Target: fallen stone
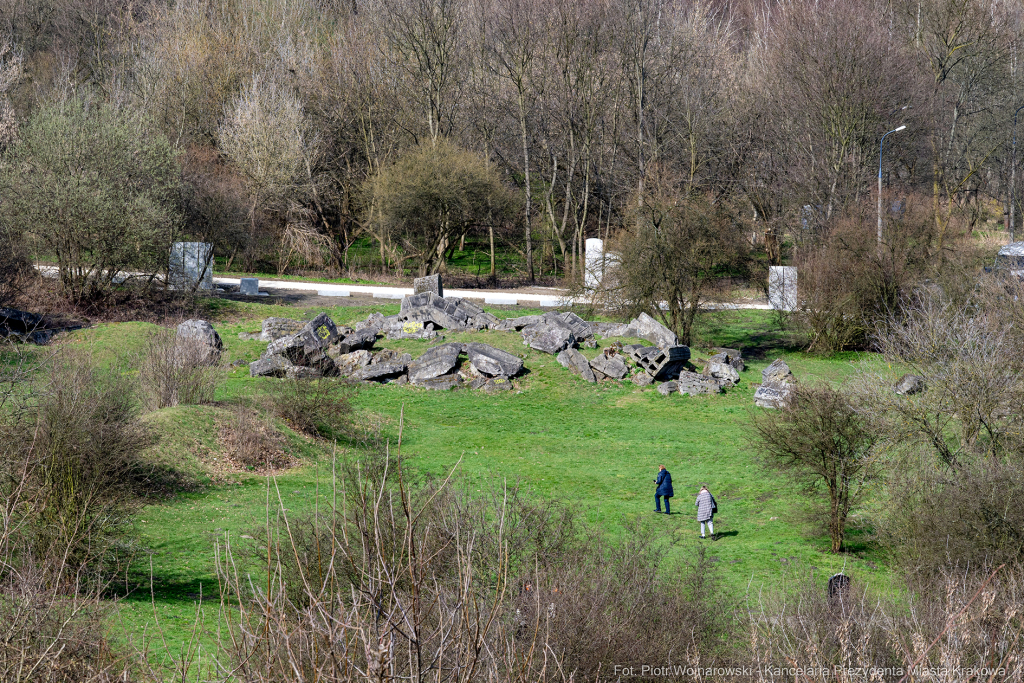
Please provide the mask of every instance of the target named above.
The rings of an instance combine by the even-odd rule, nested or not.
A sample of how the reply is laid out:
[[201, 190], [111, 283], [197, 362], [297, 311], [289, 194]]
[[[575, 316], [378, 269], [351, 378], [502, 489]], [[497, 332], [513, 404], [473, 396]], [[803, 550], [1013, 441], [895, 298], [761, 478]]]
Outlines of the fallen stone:
[[294, 367], [294, 364], [287, 358], [281, 355], [276, 354], [261, 358], [249, 364], [250, 374], [251, 377], [265, 376], [284, 377], [288, 368]]
[[717, 353], [710, 360], [728, 363], [738, 371], [742, 373], [745, 369], [745, 365], [740, 350], [718, 347], [713, 350]]
[[409, 382], [417, 384], [452, 373], [456, 366], [461, 348], [461, 344], [455, 343], [449, 343], [430, 348], [417, 359], [408, 364]]
[[[655, 380], [664, 381], [675, 379], [685, 368], [690, 356], [690, 349], [685, 346], [678, 345], [665, 347], [630, 347], [629, 355], [635, 360], [637, 364], [649, 373]], [[628, 347], [623, 347], [624, 352]]]
[[443, 285], [440, 273], [414, 279], [414, 294], [419, 294], [429, 292], [439, 297], [443, 297]]
[[340, 377], [348, 377], [353, 375], [360, 369], [370, 364], [372, 357], [370, 352], [366, 350], [361, 349], [349, 353], [335, 356], [333, 358], [337, 373]]
[[415, 322], [403, 321], [396, 325], [388, 326], [385, 330], [387, 339], [391, 340], [412, 339], [432, 339], [438, 337], [438, 332], [435, 330], [432, 322], [425, 322], [417, 321]]
[[347, 354], [359, 349], [368, 349], [372, 348], [376, 340], [378, 332], [376, 328], [372, 327], [365, 327], [355, 331], [336, 342], [329, 347], [329, 353], [333, 356]]
[[793, 388], [791, 384], [787, 383], [781, 383], [775, 384], [765, 383], [757, 388], [754, 395], [754, 402], [756, 406], [764, 408], [779, 409], [788, 406], [792, 396]]
[[779, 384], [794, 383], [796, 380], [787, 364], [780, 359], [776, 359], [766, 368], [762, 372], [762, 380], [764, 384]]
[[384, 363], [397, 364], [403, 364], [408, 365], [412, 360], [411, 354], [405, 353], [401, 353], [392, 349], [383, 349], [372, 355], [371, 360], [371, 364], [380, 364]]
[[499, 319], [490, 313], [482, 311], [482, 312], [470, 318], [470, 322], [473, 327], [479, 330], [492, 328], [493, 325], [498, 322]]
[[623, 323], [591, 322], [589, 324], [594, 332], [604, 338], [621, 337], [636, 337], [637, 333], [636, 329], [627, 324]]
[[421, 293], [417, 293], [403, 297], [400, 308], [400, 314], [404, 314], [411, 310], [421, 308], [430, 305], [434, 297], [434, 293], [430, 291], [425, 291]]
[[622, 358], [618, 355], [610, 355], [600, 354], [590, 361], [590, 365], [595, 371], [599, 372], [608, 377], [616, 380], [625, 378], [628, 373], [628, 369]]
[[273, 317], [263, 320], [261, 332], [259, 335], [259, 341], [270, 342], [280, 338], [293, 335], [301, 330], [304, 324], [304, 322], [285, 318]]
[[397, 379], [399, 375], [403, 375], [406, 371], [406, 365], [401, 363], [378, 363], [366, 366], [353, 373], [352, 377], [359, 380], [367, 381], [384, 382], [390, 380]]
[[501, 331], [518, 331], [530, 325], [534, 325], [543, 321], [544, 315], [529, 315], [508, 319], [498, 320], [490, 326], [490, 329]]
[[448, 390], [458, 387], [462, 381], [461, 377], [457, 374], [449, 374], [435, 377], [416, 382], [412, 382], [416, 385], [426, 389], [437, 390]]
[[723, 387], [721, 383], [715, 379], [687, 371], [680, 373], [676, 382], [679, 392], [693, 396], [703, 394], [713, 394], [722, 393]]
[[662, 324], [646, 313], [642, 313], [629, 324], [636, 330], [636, 336], [640, 338], [655, 344], [660, 347], [679, 346], [679, 341], [677, 335]]
[[641, 387], [648, 386], [654, 382], [653, 378], [645, 371], [640, 371], [633, 375], [629, 380], [635, 385]]
[[895, 393], [899, 395], [913, 395], [921, 392], [926, 389], [926, 383], [923, 377], [911, 374], [905, 374], [897, 383], [894, 389]]
[[294, 365], [285, 369], [285, 376], [290, 379], [314, 379], [322, 377], [323, 373], [318, 368], [299, 366], [294, 366]]
[[326, 373], [330, 370], [333, 363], [327, 352], [328, 347], [338, 339], [338, 331], [332, 319], [325, 314], [321, 313], [312, 320], [303, 325], [302, 329], [297, 333], [288, 337], [283, 337], [268, 344], [266, 355], [282, 354], [289, 358], [294, 364], [310, 367], [318, 367]]
[[679, 383], [676, 381], [669, 381], [658, 385], [657, 390], [661, 395], [666, 396], [675, 393], [679, 393]]
[[523, 370], [523, 360], [507, 352], [485, 344], [473, 342], [466, 344], [466, 352], [471, 365], [480, 373], [493, 377], [514, 377]]
[[373, 312], [363, 321], [357, 322], [355, 325], [356, 332], [364, 329], [371, 328], [378, 332], [380, 331], [383, 323], [384, 315], [379, 312]]
[[494, 377], [486, 380], [480, 389], [486, 392], [492, 392], [509, 391], [514, 388], [513, 383], [509, 379], [501, 377]]
[[707, 363], [702, 373], [705, 376], [719, 380], [722, 385], [728, 387], [735, 386], [740, 380], [739, 372], [731, 365], [726, 362], [712, 360]]
[[581, 377], [588, 382], [593, 383], [597, 381], [596, 375], [588, 360], [578, 350], [571, 348], [567, 348], [558, 354], [556, 358], [559, 363], [571, 372]]
[[197, 359], [201, 364], [212, 365], [219, 362], [223, 348], [223, 344], [219, 335], [208, 321], [197, 319], [191, 319], [183, 322], [177, 326], [175, 338], [176, 344], [185, 343], [194, 345], [199, 355]]
[[543, 320], [523, 328], [521, 332], [525, 345], [540, 351], [554, 355], [566, 348], [575, 345], [576, 339], [569, 325], [556, 313], [548, 313], [543, 316]]
[[591, 324], [570, 311], [561, 314], [561, 318], [569, 327], [572, 331], [576, 339], [580, 341], [594, 337], [594, 331]]

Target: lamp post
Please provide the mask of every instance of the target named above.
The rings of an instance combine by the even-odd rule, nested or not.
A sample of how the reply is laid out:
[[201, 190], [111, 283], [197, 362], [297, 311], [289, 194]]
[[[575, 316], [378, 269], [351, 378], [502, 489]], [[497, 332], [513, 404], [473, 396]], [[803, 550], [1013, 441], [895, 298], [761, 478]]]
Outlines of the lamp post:
[[905, 129], [906, 125], [902, 125], [897, 128], [889, 131], [883, 135], [880, 141], [879, 161], [878, 182], [878, 210], [877, 239], [880, 245], [882, 241], [883, 231], [882, 196], [882, 148], [884, 143], [885, 137], [892, 133], [896, 133]]
[[1016, 164], [1015, 160], [1016, 154], [1016, 132], [1017, 114], [1024, 108], [1024, 104], [1015, 111], [1014, 118], [1012, 137], [1011, 171], [1010, 190], [1009, 223], [1009, 235], [1011, 244], [1014, 240], [1015, 230], [1015, 172]]

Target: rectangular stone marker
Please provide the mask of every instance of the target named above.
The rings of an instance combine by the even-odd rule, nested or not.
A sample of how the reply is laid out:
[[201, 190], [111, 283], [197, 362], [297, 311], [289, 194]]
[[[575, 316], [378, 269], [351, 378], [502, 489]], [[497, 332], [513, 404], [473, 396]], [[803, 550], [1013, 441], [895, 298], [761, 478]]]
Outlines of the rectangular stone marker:
[[773, 310], [790, 311], [798, 310], [797, 286], [797, 268], [790, 266], [771, 266], [769, 270], [769, 302]]
[[248, 296], [259, 296], [259, 282], [258, 278], [240, 278], [240, 294]]
[[429, 291], [440, 297], [443, 297], [443, 286], [440, 274], [436, 274], [428, 276], [414, 279], [414, 294], [418, 294]]
[[491, 297], [485, 297], [485, 304], [500, 305], [518, 305], [518, 301], [516, 298], [493, 296]]
[[168, 284], [175, 289], [192, 289], [213, 290], [213, 245], [208, 243], [194, 242], [177, 242], [172, 245], [169, 262], [168, 279]]
[[318, 295], [328, 297], [350, 297], [351, 295], [350, 290], [335, 290], [318, 290]]
[[603, 279], [605, 262], [603, 240], [595, 238], [590, 238], [585, 241], [585, 287], [588, 289], [595, 289], [599, 287]]

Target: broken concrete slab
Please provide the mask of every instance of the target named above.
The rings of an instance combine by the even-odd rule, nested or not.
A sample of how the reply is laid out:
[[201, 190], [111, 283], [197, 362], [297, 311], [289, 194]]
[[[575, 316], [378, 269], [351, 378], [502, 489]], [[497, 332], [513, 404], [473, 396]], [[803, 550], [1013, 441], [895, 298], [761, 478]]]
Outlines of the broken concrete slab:
[[762, 371], [762, 380], [764, 384], [782, 384], [795, 383], [796, 380], [789, 367], [782, 359], [777, 359]]
[[521, 330], [525, 327], [539, 323], [544, 319], [544, 315], [528, 315], [515, 318], [503, 319], [497, 319], [489, 328], [498, 331], [517, 331]]
[[363, 321], [358, 322], [354, 325], [357, 332], [367, 328], [372, 328], [379, 332], [383, 324], [384, 316], [381, 312], [373, 312]]
[[276, 354], [264, 357], [249, 364], [250, 374], [251, 377], [267, 376], [278, 377], [284, 377], [288, 368], [294, 367], [294, 364], [287, 358], [279, 354]]
[[408, 364], [409, 382], [416, 384], [445, 375], [451, 374], [457, 364], [462, 345], [458, 343], [447, 343], [429, 349], [415, 360]]
[[355, 331], [334, 343], [329, 348], [329, 354], [334, 356], [347, 354], [359, 349], [368, 349], [372, 348], [377, 338], [378, 330], [373, 327], [365, 327]]
[[405, 374], [407, 366], [403, 363], [376, 363], [361, 368], [351, 376], [355, 379], [366, 381], [384, 382], [390, 380], [396, 379], [399, 375]]
[[512, 390], [514, 387], [513, 383], [509, 379], [502, 377], [494, 377], [486, 380], [480, 388], [482, 390], [489, 393], [493, 392], [508, 391]]
[[366, 350], [361, 349], [346, 354], [342, 354], [332, 357], [336, 368], [337, 374], [342, 377], [348, 377], [353, 375], [360, 369], [370, 364], [372, 357], [370, 352]]
[[725, 386], [730, 387], [734, 386], [739, 383], [740, 379], [739, 373], [730, 363], [712, 360], [707, 363], [702, 373], [703, 375], [717, 380]]
[[604, 338], [623, 337], [637, 337], [637, 330], [626, 323], [588, 322], [594, 332]]
[[571, 330], [564, 324], [554, 324], [546, 320], [523, 328], [521, 332], [524, 344], [536, 350], [551, 354], [556, 354], [565, 349], [574, 345], [576, 340]]
[[560, 314], [560, 318], [567, 324], [572, 331], [576, 339], [580, 341], [594, 337], [594, 331], [590, 323], [584, 320], [571, 311]]
[[290, 379], [316, 379], [322, 377], [323, 373], [318, 368], [299, 366], [294, 366], [294, 365], [285, 369], [285, 376]]
[[653, 378], [645, 371], [641, 371], [634, 374], [630, 379], [633, 384], [640, 387], [648, 386], [654, 382]]
[[596, 371], [601, 373], [607, 377], [618, 380], [624, 378], [628, 373], [628, 369], [623, 359], [618, 354], [612, 355], [600, 354], [590, 361], [590, 366]]
[[630, 326], [636, 330], [636, 336], [640, 338], [655, 344], [660, 347], [679, 346], [679, 341], [677, 335], [662, 324], [646, 313], [641, 313], [637, 318], [630, 322]]
[[[655, 379], [659, 381], [666, 381], [674, 379], [684, 370], [690, 357], [690, 349], [684, 345], [663, 347], [630, 347], [629, 355], [645, 370]], [[627, 347], [623, 347], [624, 353]]]
[[712, 378], [687, 371], [680, 373], [676, 382], [679, 392], [693, 396], [703, 394], [717, 394], [723, 392], [723, 388], [720, 382]]
[[756, 406], [764, 408], [780, 409], [788, 406], [793, 392], [793, 385], [788, 383], [765, 383], [757, 388], [754, 395], [754, 402]]
[[708, 360], [712, 361], [727, 362], [739, 372], [745, 371], [745, 364], [740, 351], [736, 349], [717, 347], [713, 349], [717, 354]]
[[581, 377], [588, 382], [593, 383], [598, 380], [588, 360], [578, 350], [571, 348], [567, 348], [558, 354], [556, 358], [559, 363], [571, 372]]
[[312, 320], [304, 324], [300, 331], [290, 336], [280, 338], [269, 343], [264, 357], [277, 354], [286, 356], [296, 365], [311, 367], [318, 367], [326, 373], [333, 363], [327, 353], [328, 347], [338, 340], [338, 331], [336, 326], [328, 315], [321, 313]]
[[658, 385], [657, 390], [661, 395], [666, 396], [674, 393], [678, 393], [679, 389], [679, 383], [676, 381], [671, 381]]
[[466, 352], [471, 365], [482, 374], [494, 377], [514, 377], [523, 370], [523, 360], [510, 353], [486, 344], [473, 342], [466, 344]]
[[223, 343], [219, 335], [209, 322], [201, 319], [191, 319], [180, 323], [177, 327], [175, 337], [175, 343], [193, 345], [199, 356], [195, 360], [202, 364], [213, 365], [219, 362], [223, 348]]
[[411, 382], [418, 386], [426, 389], [437, 390], [447, 390], [455, 388], [461, 385], [463, 379], [457, 374], [453, 373], [427, 379], [417, 382]]
[[371, 355], [371, 364], [391, 363], [395, 363], [408, 365], [412, 360], [411, 354], [405, 353], [401, 353], [392, 349], [383, 349]]

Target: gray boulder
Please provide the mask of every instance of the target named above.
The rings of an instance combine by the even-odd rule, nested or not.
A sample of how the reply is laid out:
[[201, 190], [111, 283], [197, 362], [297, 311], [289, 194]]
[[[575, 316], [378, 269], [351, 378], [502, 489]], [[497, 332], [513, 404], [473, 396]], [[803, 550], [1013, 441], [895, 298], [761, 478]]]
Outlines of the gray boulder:
[[757, 407], [776, 409], [787, 407], [792, 396], [793, 386], [788, 383], [765, 383], [756, 389], [754, 396], [754, 402]]
[[713, 360], [708, 362], [703, 371], [702, 375], [718, 380], [722, 386], [728, 387], [735, 386], [740, 380], [739, 372], [731, 365], [726, 362], [715, 361]]
[[629, 380], [635, 385], [641, 387], [648, 386], [654, 382], [653, 378], [645, 371], [641, 370], [633, 375]]
[[292, 379], [314, 379], [322, 377], [323, 373], [317, 368], [312, 367], [294, 366], [294, 365], [285, 369], [285, 377]]
[[716, 347], [714, 350], [717, 354], [708, 360], [728, 363], [739, 372], [745, 371], [745, 364], [742, 357], [742, 354], [739, 350], [726, 348]]
[[443, 297], [443, 286], [440, 273], [414, 279], [414, 294], [419, 294], [429, 292], [439, 297]]
[[372, 355], [371, 360], [371, 364], [391, 363], [395, 363], [408, 365], [412, 360], [411, 354], [405, 353], [401, 353], [392, 349], [383, 349]]
[[343, 354], [333, 357], [337, 373], [340, 377], [348, 377], [353, 375], [360, 369], [370, 364], [372, 356], [370, 352], [366, 350], [360, 349], [347, 354]]
[[196, 360], [203, 364], [213, 365], [219, 362], [223, 348], [223, 344], [219, 335], [208, 321], [197, 319], [191, 319], [185, 321], [177, 326], [175, 338], [177, 345], [186, 344], [194, 348], [199, 356]]
[[570, 327], [557, 313], [549, 313], [544, 315], [540, 322], [525, 327], [520, 331], [525, 345], [540, 351], [554, 355], [566, 348], [575, 345], [577, 340]]
[[776, 359], [766, 368], [762, 372], [762, 379], [763, 383], [772, 385], [781, 384], [795, 383], [796, 380], [787, 364], [780, 359]]
[[640, 338], [655, 344], [660, 347], [679, 346], [678, 336], [661, 323], [646, 313], [641, 313], [638, 317], [631, 322], [630, 326], [636, 330], [636, 336]]
[[461, 384], [462, 379], [458, 374], [452, 373], [423, 380], [419, 382], [415, 382], [416, 385], [426, 389], [437, 390], [449, 390], [457, 387]]
[[905, 374], [897, 383], [894, 389], [895, 393], [901, 395], [913, 395], [921, 392], [926, 389], [926, 383], [923, 377], [911, 374]]
[[560, 317], [571, 330], [578, 341], [589, 339], [593, 337], [595, 333], [590, 323], [584, 320], [571, 311], [560, 314]]
[[364, 321], [356, 322], [355, 327], [356, 331], [371, 328], [378, 332], [381, 330], [385, 316], [379, 312], [373, 312]]
[[543, 321], [544, 316], [540, 315], [529, 315], [515, 318], [505, 319], [497, 319], [490, 325], [490, 329], [498, 331], [518, 331], [530, 325], [534, 325]]
[[482, 390], [490, 393], [494, 392], [509, 391], [514, 388], [513, 383], [509, 379], [502, 377], [488, 378], [485, 383], [479, 388]]
[[292, 362], [284, 356], [275, 354], [261, 358], [249, 364], [250, 374], [251, 377], [265, 376], [284, 377], [288, 369], [295, 366]]
[[605, 338], [618, 337], [637, 337], [636, 329], [624, 323], [590, 322], [591, 329], [598, 335]]
[[355, 331], [334, 343], [329, 348], [329, 354], [335, 356], [347, 354], [360, 349], [368, 349], [372, 348], [377, 339], [378, 329], [373, 327], [365, 327]]
[[407, 365], [402, 363], [376, 363], [361, 368], [351, 376], [355, 379], [366, 381], [384, 382], [396, 379], [401, 375], [405, 375]]
[[260, 341], [270, 342], [280, 338], [293, 335], [300, 331], [305, 323], [300, 321], [285, 318], [271, 317], [262, 321], [262, 327], [258, 337]]
[[519, 374], [523, 368], [523, 360], [507, 352], [485, 344], [473, 342], [466, 344], [466, 352], [471, 365], [480, 373], [491, 377], [513, 377]]
[[674, 380], [660, 384], [657, 388], [657, 391], [664, 396], [679, 392], [679, 383]]
[[461, 349], [461, 344], [455, 343], [449, 343], [433, 347], [429, 349], [417, 359], [408, 364], [409, 382], [418, 384], [445, 375], [449, 375], [456, 367]]
[[556, 358], [559, 363], [571, 372], [579, 376], [588, 382], [595, 383], [597, 379], [589, 362], [578, 350], [571, 348], [567, 348], [559, 353]]
[[628, 373], [628, 369], [623, 359], [618, 355], [607, 355], [602, 353], [589, 362], [592, 368], [596, 371], [601, 373], [607, 377], [618, 380], [625, 378]]
[[680, 373], [676, 382], [680, 393], [687, 394], [693, 396], [703, 394], [715, 394], [723, 392], [722, 384], [716, 379], [687, 371]]

